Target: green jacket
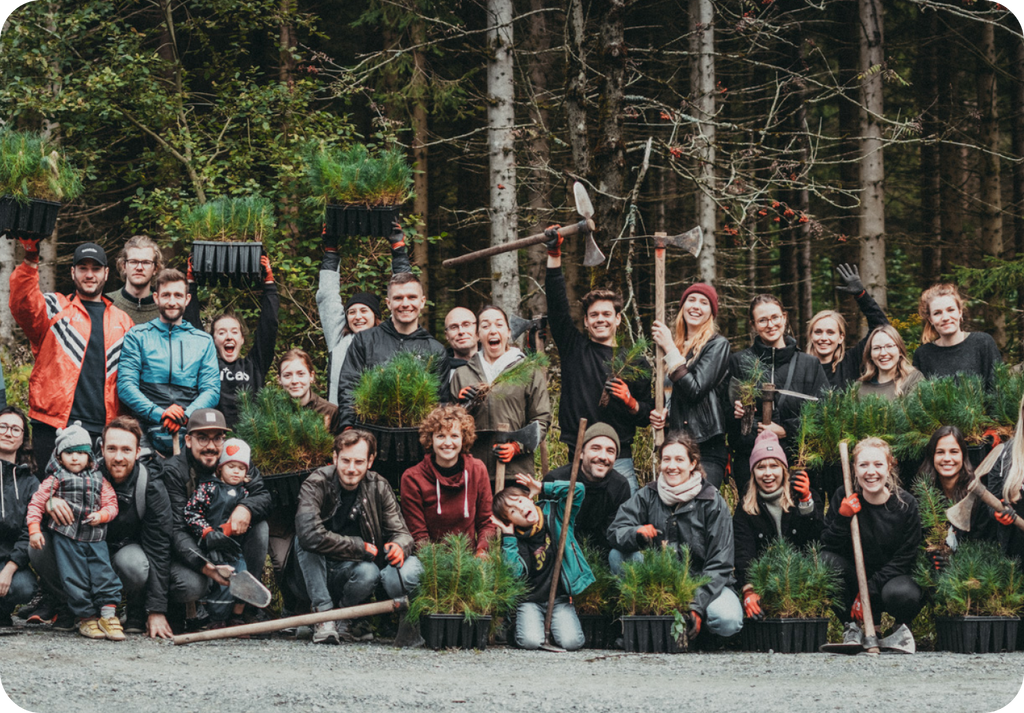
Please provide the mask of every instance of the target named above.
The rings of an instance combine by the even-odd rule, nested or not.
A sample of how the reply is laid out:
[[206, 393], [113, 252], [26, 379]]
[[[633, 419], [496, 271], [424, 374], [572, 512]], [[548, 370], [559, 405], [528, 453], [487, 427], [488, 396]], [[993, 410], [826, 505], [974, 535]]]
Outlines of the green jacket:
[[[576, 482], [564, 555], [562, 563], [561, 578], [571, 596], [580, 594], [596, 580], [574, 535], [574, 523], [585, 494], [585, 487], [582, 483]], [[569, 481], [543, 483], [539, 504], [545, 520], [551, 523], [554, 537], [560, 538], [562, 524], [569, 487]], [[528, 567], [519, 554], [517, 537], [506, 534], [503, 538], [503, 550], [505, 558], [517, 576], [525, 577]]]

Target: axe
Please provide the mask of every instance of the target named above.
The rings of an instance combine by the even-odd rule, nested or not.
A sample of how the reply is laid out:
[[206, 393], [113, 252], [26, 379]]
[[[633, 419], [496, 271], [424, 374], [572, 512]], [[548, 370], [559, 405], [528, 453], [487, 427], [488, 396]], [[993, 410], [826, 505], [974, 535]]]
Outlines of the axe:
[[[1001, 443], [990, 452], [975, 471], [975, 477], [968, 487], [968, 493], [961, 501], [947, 510], [946, 515], [949, 522], [958, 529], [965, 532], [969, 532], [971, 528], [971, 516], [976, 500], [980, 498], [983, 503], [997, 512], [1009, 511], [1013, 512], [1012, 508], [1003, 504], [997, 496], [992, 493], [980, 482], [981, 478], [988, 474], [1001, 454], [1005, 444]], [[1014, 513], [1014, 523], [1019, 529], [1024, 530], [1024, 519]]]
[[[547, 315], [541, 315], [530, 320], [524, 319], [513, 313], [510, 318], [511, 341], [517, 341], [524, 333], [539, 330], [544, 330], [547, 326]], [[537, 351], [543, 351], [541, 348]]]
[[[498, 424], [499, 432], [494, 443], [502, 443], [519, 442], [522, 452], [527, 453], [533, 452], [541, 442], [541, 424], [537, 421], [533, 421], [526, 426], [516, 432], [507, 432], [509, 425], [504, 423]], [[506, 464], [499, 459], [496, 466], [494, 492], [499, 492], [504, 488]]]
[[[606, 259], [594, 240], [593, 233], [596, 229], [593, 219], [594, 208], [584, 186], [577, 181], [574, 185], [574, 194], [577, 212], [583, 219], [576, 223], [559, 228], [557, 232], [564, 238], [583, 233], [586, 239], [584, 266], [593, 267], [602, 263]], [[453, 267], [502, 253], [521, 249], [545, 242], [547, 238], [543, 232], [528, 237], [493, 246], [442, 261], [444, 267]]]
[[194, 548], [190, 548], [191, 552], [201, 559], [215, 568], [219, 575], [229, 580], [229, 593], [234, 597], [262, 609], [269, 605], [272, 600], [272, 594], [251, 572], [247, 571], [236, 572], [230, 565], [217, 565]]

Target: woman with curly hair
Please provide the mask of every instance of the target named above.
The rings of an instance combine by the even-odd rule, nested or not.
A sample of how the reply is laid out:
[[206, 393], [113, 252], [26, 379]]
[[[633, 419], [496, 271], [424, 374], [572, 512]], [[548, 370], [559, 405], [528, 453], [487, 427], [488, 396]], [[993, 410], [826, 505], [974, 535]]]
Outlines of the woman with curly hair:
[[481, 461], [469, 453], [476, 439], [474, 419], [459, 406], [442, 406], [433, 410], [420, 425], [419, 438], [426, 451], [423, 461], [402, 474], [400, 486], [402, 513], [417, 546], [425, 542], [437, 542], [450, 533], [465, 533], [478, 556], [485, 555], [490, 539], [495, 535], [495, 525], [491, 522], [492, 496], [487, 470]]

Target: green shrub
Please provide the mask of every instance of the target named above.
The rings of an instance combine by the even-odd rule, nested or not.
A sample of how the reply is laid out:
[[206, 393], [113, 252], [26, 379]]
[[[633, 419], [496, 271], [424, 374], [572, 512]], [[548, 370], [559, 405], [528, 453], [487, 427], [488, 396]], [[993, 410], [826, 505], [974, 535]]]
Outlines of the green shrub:
[[913, 483], [912, 491], [918, 503], [925, 543], [926, 550], [939, 551], [946, 551], [947, 547], [945, 543], [949, 527], [946, 512], [952, 505], [941, 490], [924, 478], [919, 478]]
[[907, 428], [896, 435], [894, 444], [897, 457], [919, 458], [935, 430], [944, 425], [955, 425], [961, 430], [968, 444], [976, 444], [981, 442], [984, 432], [995, 424], [987, 412], [988, 397], [981, 377], [973, 374], [960, 374], [955, 377], [944, 377], [921, 381], [911, 393], [900, 399], [907, 421]]
[[1014, 370], [1004, 363], [996, 365], [995, 374], [995, 388], [988, 395], [989, 412], [998, 427], [1002, 427], [1007, 435], [1011, 433], [1020, 414], [1020, 406], [1024, 393], [1024, 371]]
[[384, 149], [374, 155], [364, 144], [354, 144], [346, 149], [319, 143], [310, 143], [304, 154], [306, 183], [314, 203], [321, 206], [327, 203], [378, 205], [398, 205], [404, 203], [412, 197], [413, 174], [401, 148]]
[[767, 616], [781, 618], [805, 618], [824, 617], [829, 610], [833, 599], [839, 593], [839, 574], [821, 559], [819, 547], [813, 543], [805, 553], [784, 539], [777, 539], [771, 543], [760, 557], [752, 561], [748, 569], [748, 582], [760, 597], [762, 608]]
[[807, 401], [802, 405], [800, 431], [798, 435], [798, 446], [801, 462], [805, 467], [816, 468], [840, 461], [839, 443], [844, 440], [852, 444], [866, 437], [879, 437], [891, 443], [906, 430], [905, 416], [898, 402], [875, 396], [860, 397], [858, 384], [852, 384], [845, 389], [828, 391], [815, 402]]
[[191, 240], [247, 241], [261, 241], [275, 226], [273, 207], [268, 199], [257, 196], [231, 197], [224, 196], [204, 203], [185, 207], [179, 212], [180, 230], [184, 237]]
[[354, 410], [361, 422], [388, 427], [409, 427], [418, 425], [438, 404], [439, 379], [433, 369], [434, 357], [426, 358], [414, 352], [397, 352], [386, 364], [371, 367], [365, 370], [353, 392]]
[[623, 566], [623, 573], [619, 580], [619, 610], [627, 615], [670, 615], [675, 612], [688, 611], [698, 588], [708, 583], [711, 579], [706, 576], [694, 577], [690, 571], [690, 551], [684, 544], [677, 550], [667, 547], [642, 550], [642, 561], [626, 561]]
[[919, 561], [915, 576], [916, 581], [923, 587], [934, 588], [934, 614], [956, 617], [969, 616], [1018, 616], [1024, 607], [1024, 579], [1018, 561], [1005, 556], [997, 544], [990, 542], [967, 541], [961, 543], [956, 551], [950, 556], [948, 565], [938, 574], [923, 558]]
[[589, 564], [594, 576], [595, 581], [581, 593], [574, 596], [573, 600], [577, 613], [583, 615], [590, 615], [611, 614], [615, 608], [618, 579], [611, 573], [606, 556], [589, 542], [587, 538], [582, 538], [579, 542], [583, 556]]
[[81, 194], [84, 189], [81, 178], [81, 172], [71, 166], [57, 145], [34, 133], [2, 128], [0, 132], [0, 195], [9, 195], [23, 202], [33, 198], [57, 201], [72, 200]]
[[264, 474], [278, 474], [317, 468], [331, 461], [334, 439], [327, 429], [322, 415], [310, 409], [299, 406], [286, 392], [276, 386], [267, 385], [254, 398], [250, 391], [239, 392], [239, 420], [233, 432], [251, 447], [254, 461]]

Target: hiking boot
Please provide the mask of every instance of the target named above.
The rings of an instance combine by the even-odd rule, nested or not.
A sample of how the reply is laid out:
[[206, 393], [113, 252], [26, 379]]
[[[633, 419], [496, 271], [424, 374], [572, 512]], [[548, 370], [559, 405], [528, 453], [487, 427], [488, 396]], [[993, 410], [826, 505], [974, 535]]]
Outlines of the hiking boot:
[[102, 631], [107, 639], [113, 641], [124, 641], [126, 637], [119, 619], [115, 616], [99, 618], [98, 622], [98, 626]]
[[107, 639], [106, 635], [100, 627], [98, 617], [88, 617], [80, 620], [78, 624], [78, 633], [86, 638], [93, 639]]
[[70, 632], [75, 630], [77, 626], [74, 615], [66, 606], [60, 606], [52, 622], [51, 629], [55, 631], [65, 631]]
[[319, 623], [314, 625], [312, 640], [313, 643], [324, 644], [332, 644], [336, 645], [341, 643], [340, 635], [335, 621], [328, 621]]
[[852, 621], [845, 624], [843, 635], [843, 644], [854, 644], [863, 645], [863, 632], [857, 623]]

